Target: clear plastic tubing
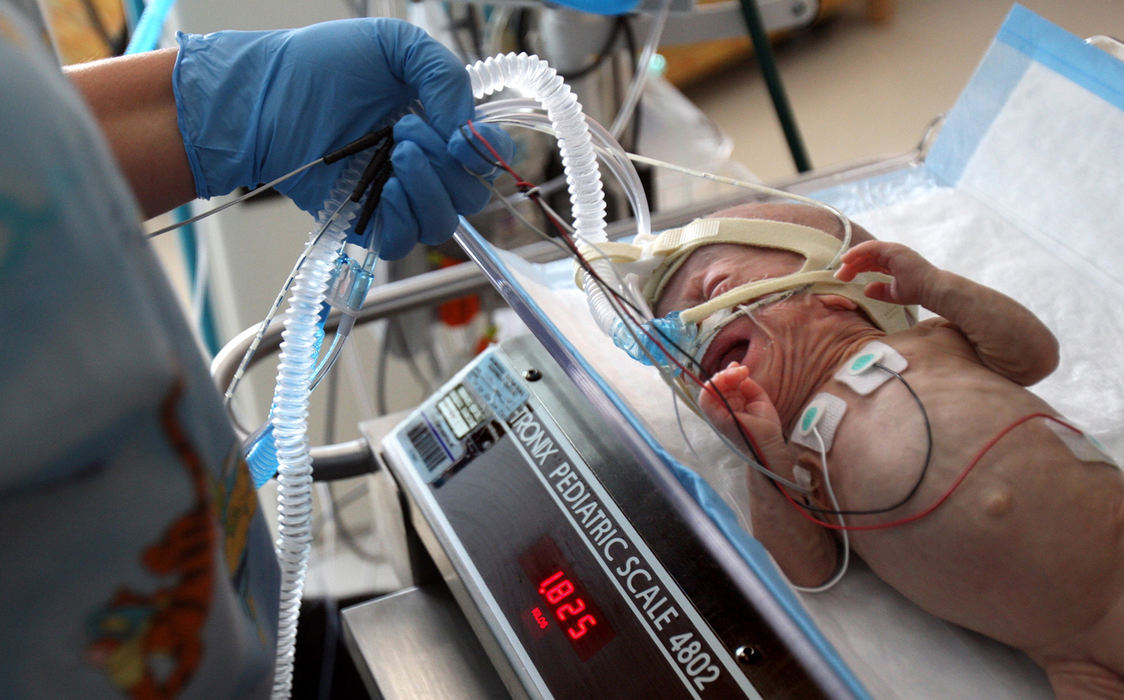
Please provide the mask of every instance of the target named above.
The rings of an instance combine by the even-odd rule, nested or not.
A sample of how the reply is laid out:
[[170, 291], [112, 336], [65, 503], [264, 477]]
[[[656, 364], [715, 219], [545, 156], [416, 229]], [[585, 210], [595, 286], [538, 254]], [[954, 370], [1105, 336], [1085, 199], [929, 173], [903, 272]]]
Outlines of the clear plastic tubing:
[[[624, 189], [635, 219], [637, 234], [649, 234], [651, 230], [649, 207], [644, 189], [634, 165], [626, 152], [604, 126], [587, 118], [587, 123], [593, 143], [603, 162]], [[477, 121], [513, 125], [536, 130], [553, 130], [549, 117], [541, 112], [536, 101], [526, 98], [510, 98], [478, 105], [476, 109]]]
[[576, 97], [558, 74], [543, 60], [534, 55], [508, 53], [479, 61], [466, 67], [471, 81], [474, 97], [480, 99], [505, 88], [514, 88], [530, 95], [544, 107], [558, 137], [560, 153], [573, 207], [576, 228], [581, 239], [593, 243], [607, 240], [605, 233], [605, 201], [599, 172], [587, 125]]
[[[308, 432], [308, 405], [318, 352], [319, 316], [335, 262], [343, 246], [348, 225], [357, 212], [356, 204], [346, 201], [361, 174], [358, 160], [353, 158], [317, 218], [321, 227], [341, 202], [345, 202], [338, 215], [319, 238], [297, 276], [285, 317], [272, 417], [279, 466], [278, 477], [279, 536], [276, 545], [282, 573], [280, 608], [273, 692], [274, 699], [288, 698], [291, 690], [297, 624], [311, 544], [312, 470]], [[477, 99], [509, 87], [529, 93], [541, 103], [557, 136], [579, 239], [591, 245], [606, 241], [604, 195], [589, 129], [576, 97], [548, 64], [535, 56], [505, 54], [466, 67]], [[605, 295], [590, 278], [585, 280], [592, 313], [607, 334], [617, 318]], [[629, 195], [638, 216], [647, 217], [646, 199], [636, 200], [634, 191]]]
[[291, 690], [297, 624], [311, 544], [312, 470], [308, 432], [309, 397], [318, 354], [320, 312], [336, 260], [343, 246], [348, 225], [357, 212], [357, 204], [346, 200], [362, 173], [359, 159], [352, 159], [352, 164], [344, 171], [317, 218], [319, 230], [342, 202], [346, 202], [312, 248], [296, 278], [285, 317], [271, 420], [278, 459], [278, 498], [279, 532], [276, 548], [281, 570], [280, 609], [272, 696], [276, 699], [288, 698]]
[[[603, 162], [624, 188], [635, 218], [637, 234], [649, 234], [651, 229], [649, 208], [644, 190], [633, 164], [619, 144], [604, 127], [593, 120], [586, 121]], [[488, 103], [477, 110], [478, 119], [494, 123], [510, 124], [536, 130], [552, 132], [550, 121], [546, 115], [525, 106], [531, 100], [515, 99]], [[614, 310], [607, 295], [603, 293], [599, 285], [591, 284], [587, 274], [582, 284], [593, 316], [601, 329], [609, 325], [608, 336], [614, 337], [621, 322], [619, 314]], [[639, 291], [621, 286], [620, 278], [610, 270], [608, 279], [605, 274], [608, 263], [597, 261], [592, 264], [606, 284], [618, 283], [618, 292], [631, 298], [633, 305], [640, 310], [643, 320], [651, 320], [652, 314]], [[516, 110], [508, 116], [493, 116], [503, 114], [512, 109]]]
[[672, 4], [670, 0], [663, 0], [661, 7], [653, 23], [650, 34], [646, 40], [635, 68], [635, 74], [625, 98], [609, 130], [615, 139], [620, 136], [638, 104], [648, 77], [651, 61], [657, 47]]
[[[605, 230], [605, 200], [596, 157], [586, 120], [576, 97], [560, 76], [543, 60], [533, 55], [508, 53], [479, 61], [466, 67], [470, 78], [474, 96], [477, 100], [506, 88], [516, 89], [538, 101], [546, 112], [556, 135], [571, 202], [577, 239], [593, 246], [607, 241]], [[607, 296], [587, 273], [583, 281], [592, 316], [603, 331], [610, 334], [617, 317]], [[604, 279], [612, 279], [608, 259], [594, 262], [596, 272]]]

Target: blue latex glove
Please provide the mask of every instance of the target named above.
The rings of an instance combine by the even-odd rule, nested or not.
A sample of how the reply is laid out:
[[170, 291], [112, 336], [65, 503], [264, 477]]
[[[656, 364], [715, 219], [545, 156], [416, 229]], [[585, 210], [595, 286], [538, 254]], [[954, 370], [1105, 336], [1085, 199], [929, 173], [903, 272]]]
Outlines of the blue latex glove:
[[[459, 127], [475, 114], [467, 72], [454, 55], [419, 28], [399, 20], [370, 18], [329, 22], [295, 30], [178, 35], [180, 50], [172, 77], [180, 128], [199, 196], [204, 198], [267, 182], [397, 119], [420, 100], [426, 120], [412, 116], [395, 134], [397, 142], [392, 157], [396, 175], [386, 184], [373, 227], [383, 233], [383, 258], [402, 257], [419, 241], [434, 244], [450, 237], [457, 215], [477, 212], [488, 199], [488, 190], [461, 166], [495, 177], [495, 169], [466, 144]], [[276, 186], [302, 209], [316, 215], [347, 163], [347, 159], [332, 165], [318, 165]], [[510, 158], [514, 145], [499, 128], [476, 127], [505, 159]]]

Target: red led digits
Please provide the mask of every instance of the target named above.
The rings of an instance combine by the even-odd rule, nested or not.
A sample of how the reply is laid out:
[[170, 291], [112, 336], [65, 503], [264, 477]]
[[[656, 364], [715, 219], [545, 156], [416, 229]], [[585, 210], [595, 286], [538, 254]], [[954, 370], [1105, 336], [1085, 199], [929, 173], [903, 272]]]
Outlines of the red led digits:
[[581, 617], [577, 622], [577, 626], [567, 629], [568, 635], [573, 639], [577, 640], [584, 636], [592, 626], [596, 625], [596, 620], [592, 615], [586, 614]]
[[538, 590], [540, 594], [544, 594], [550, 604], [556, 604], [562, 599], [573, 592], [573, 585], [568, 579], [564, 579], [562, 570], [557, 572], [541, 582]]
[[[566, 601], [575, 592], [574, 584], [565, 576], [563, 571], [559, 570], [540, 583], [538, 591], [552, 606], [556, 606], [553, 612], [560, 622], [578, 615], [586, 609], [586, 602], [581, 598], [575, 596], [572, 600]], [[597, 625], [597, 619], [592, 615], [587, 613], [578, 618], [575, 625], [568, 627], [566, 631], [570, 638], [576, 640], [584, 636], [590, 627]]]
[[520, 556], [520, 563], [527, 574], [530, 582], [537, 582], [537, 593], [544, 604], [540, 607], [527, 606], [531, 614], [526, 620], [539, 630], [546, 630], [549, 618], [557, 620], [569, 643], [582, 661], [587, 660], [615, 636], [615, 632], [586, 587], [572, 572], [571, 563], [563, 556], [556, 543], [548, 536], [544, 536]]
[[585, 610], [585, 603], [581, 598], [577, 598], [571, 603], [566, 603], [561, 606], [555, 611], [559, 621], [564, 621], [567, 616], [574, 616]]

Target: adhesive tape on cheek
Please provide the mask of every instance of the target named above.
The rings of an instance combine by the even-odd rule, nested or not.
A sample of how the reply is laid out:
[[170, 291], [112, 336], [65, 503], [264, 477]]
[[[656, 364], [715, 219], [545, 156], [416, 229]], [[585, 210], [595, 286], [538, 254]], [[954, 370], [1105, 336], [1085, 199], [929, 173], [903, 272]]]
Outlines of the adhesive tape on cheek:
[[833, 375], [834, 379], [846, 385], [860, 395], [867, 395], [890, 379], [892, 375], [879, 369], [876, 364], [900, 374], [908, 367], [908, 363], [904, 357], [891, 347], [877, 340], [868, 344], [856, 355], [852, 357]]
[[791, 442], [816, 451], [820, 451], [820, 442], [816, 436], [816, 432], [823, 441], [823, 449], [825, 453], [831, 450], [835, 434], [847, 409], [847, 405], [845, 401], [829, 393], [821, 392], [815, 396], [801, 414], [790, 438]]

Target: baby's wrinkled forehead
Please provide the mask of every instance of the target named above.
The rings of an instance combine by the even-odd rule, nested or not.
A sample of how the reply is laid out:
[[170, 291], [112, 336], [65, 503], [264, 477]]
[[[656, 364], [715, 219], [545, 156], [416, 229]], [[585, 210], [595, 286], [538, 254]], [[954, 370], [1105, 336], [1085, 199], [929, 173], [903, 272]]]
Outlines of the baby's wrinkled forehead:
[[700, 247], [694, 250], [678, 268], [664, 287], [654, 310], [658, 316], [694, 306], [708, 299], [708, 277], [716, 283], [725, 280], [738, 285], [753, 281], [790, 274], [799, 270], [804, 261], [804, 257], [794, 252], [763, 247], [729, 243], [719, 243]]

